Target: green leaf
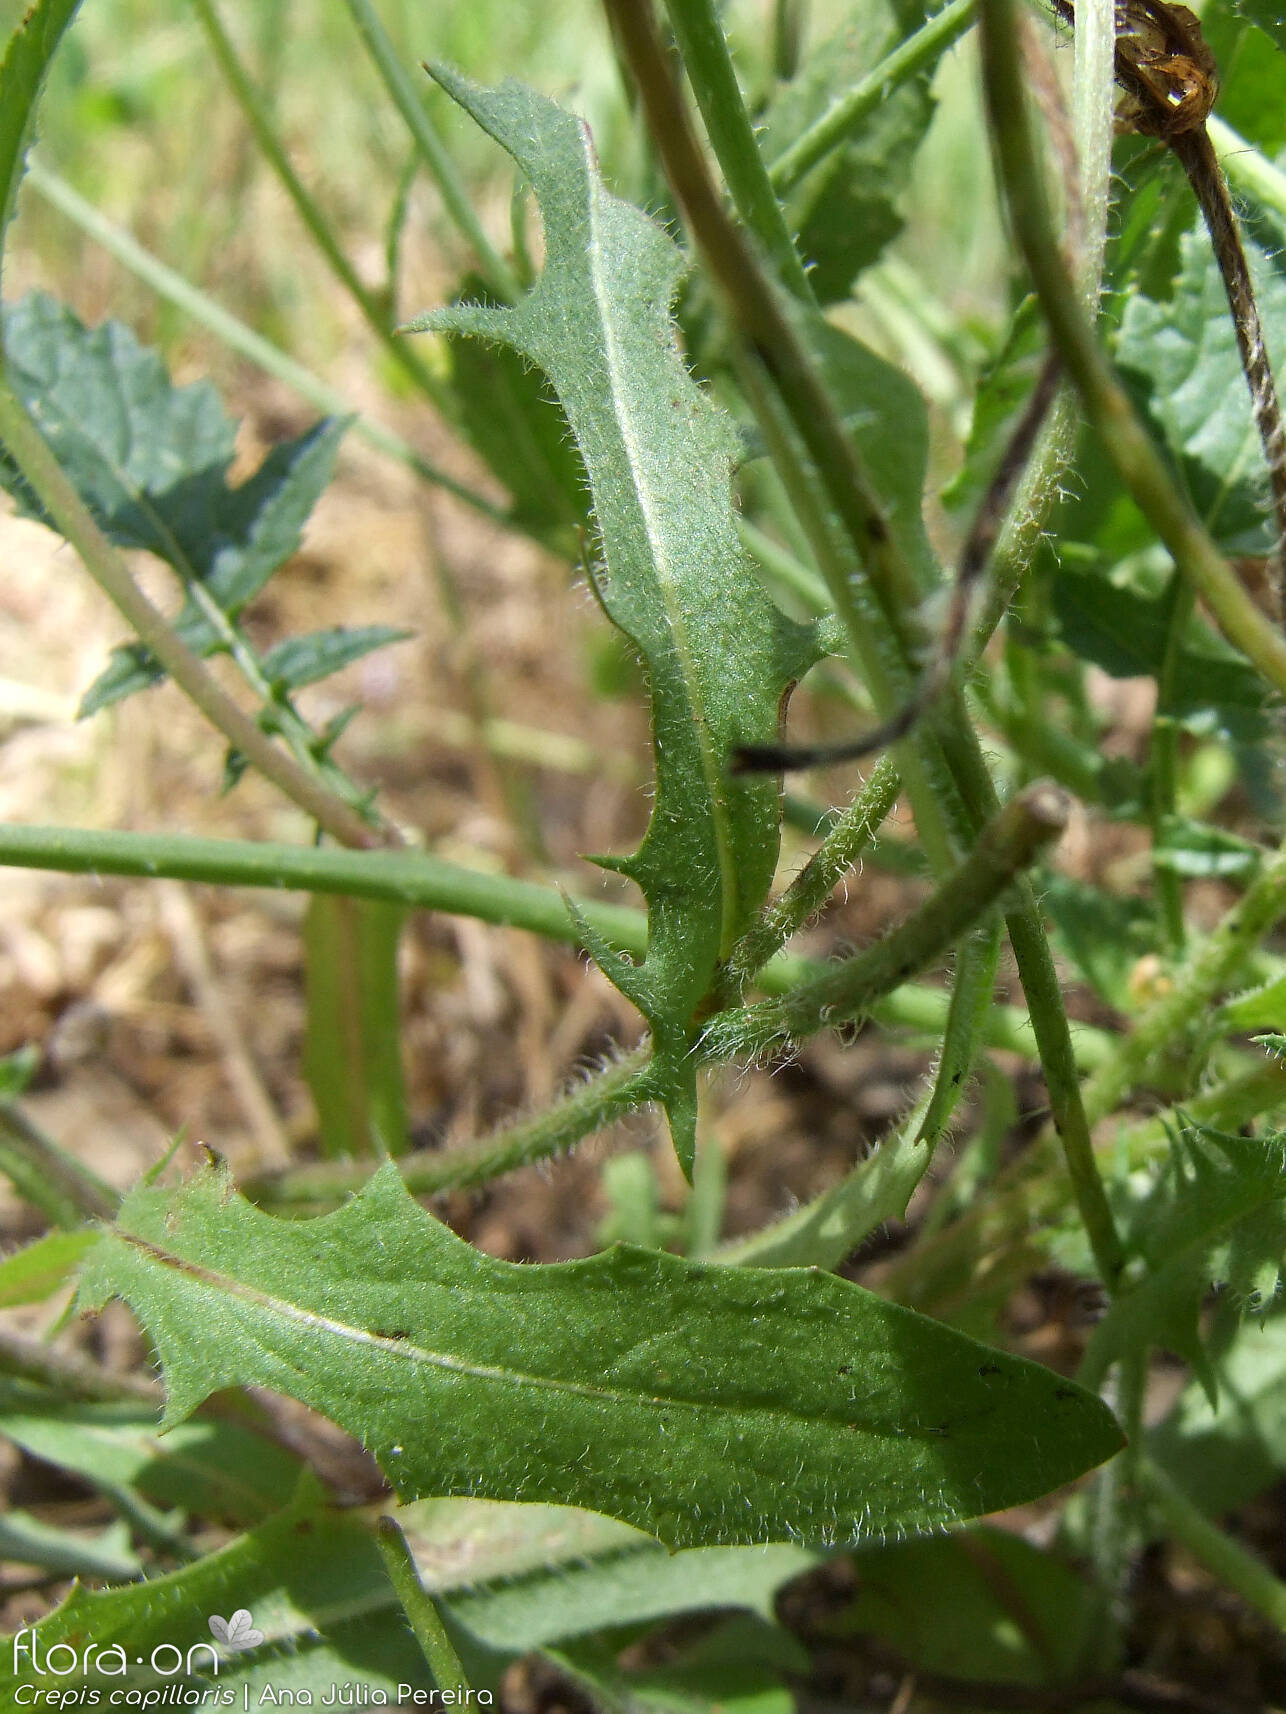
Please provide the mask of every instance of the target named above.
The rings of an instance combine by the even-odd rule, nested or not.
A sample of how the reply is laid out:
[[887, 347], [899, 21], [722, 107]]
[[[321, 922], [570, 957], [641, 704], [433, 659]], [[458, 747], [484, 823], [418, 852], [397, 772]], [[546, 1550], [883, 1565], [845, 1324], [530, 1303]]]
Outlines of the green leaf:
[[806, 1674], [810, 1665], [807, 1651], [787, 1632], [754, 1615], [738, 1614], [692, 1637], [668, 1639], [665, 1665], [642, 1670], [622, 1668], [617, 1638], [567, 1644], [552, 1652], [553, 1661], [595, 1694], [598, 1706], [671, 1714], [761, 1714], [795, 1714], [797, 1699], [782, 1680], [785, 1673]]
[[[169, 564], [185, 585], [200, 583], [208, 599], [232, 621], [299, 545], [304, 524], [331, 476], [345, 422], [322, 421], [296, 440], [272, 448], [255, 474], [235, 489], [228, 482], [236, 429], [209, 382], [175, 388], [159, 355], [140, 346], [130, 331], [115, 321], [89, 330], [64, 306], [44, 293], [33, 293], [3, 313], [8, 378], [108, 538], [121, 547], [147, 549]], [[80, 714], [94, 713], [164, 677], [149, 652], [136, 644], [114, 651], [109, 666], [88, 691]], [[189, 595], [174, 628], [196, 653], [207, 656], [223, 645], [210, 620]], [[0, 482], [32, 516], [44, 515], [14, 466], [0, 456]]]
[[870, 1233], [890, 1220], [904, 1218], [908, 1202], [931, 1160], [931, 1149], [921, 1140], [920, 1127], [928, 1106], [927, 1097], [898, 1129], [832, 1187], [771, 1226], [722, 1247], [712, 1259], [730, 1266], [836, 1268]]
[[[1171, 299], [1159, 302], [1137, 292], [1127, 298], [1115, 350], [1119, 366], [1138, 381], [1150, 418], [1178, 462], [1198, 510], [1221, 547], [1228, 553], [1265, 554], [1272, 550], [1276, 534], [1266, 511], [1267, 474], [1222, 280], [1203, 224], [1185, 233], [1180, 244], [1181, 269]], [[1266, 264], [1261, 252], [1249, 241], [1246, 247], [1270, 352], [1280, 367], [1286, 324], [1286, 281]]]
[[359, 628], [331, 627], [320, 631], [286, 639], [269, 649], [262, 658], [261, 667], [276, 691], [287, 693], [325, 678], [375, 651], [411, 637], [413, 632], [383, 625]]
[[604, 562], [592, 579], [603, 606], [645, 659], [651, 698], [656, 771], [654, 811], [643, 844], [632, 857], [597, 860], [637, 881], [649, 903], [649, 936], [646, 960], [633, 966], [586, 933], [586, 944], [610, 978], [647, 1018], [653, 1034], [658, 1096], [666, 1106], [680, 1158], [690, 1173], [695, 1144], [694, 1022], [720, 960], [748, 927], [772, 880], [777, 858], [779, 806], [775, 781], [757, 776], [729, 778], [726, 761], [733, 745], [775, 742], [780, 697], [817, 654], [812, 632], [787, 620], [767, 597], [737, 538], [730, 475], [738, 447], [734, 429], [693, 382], [678, 348], [670, 310], [684, 265], [670, 237], [637, 210], [606, 193], [585, 124], [515, 82], [489, 92], [439, 67], [437, 80], [515, 158], [535, 192], [545, 222], [546, 262], [538, 284], [516, 307], [458, 306], [422, 316], [409, 330], [444, 330], [509, 347], [546, 374], [560, 401], [586, 466]]
[[247, 1424], [206, 1418], [178, 1425], [174, 1434], [158, 1435], [153, 1413], [135, 1403], [73, 1403], [32, 1385], [0, 1379], [0, 1434], [40, 1459], [72, 1473], [105, 1492], [133, 1489], [151, 1504], [238, 1525], [257, 1522], [277, 1509], [283, 1493], [292, 1490], [300, 1467], [297, 1459]]
[[1096, 1375], [1118, 1355], [1145, 1346], [1162, 1345], [1190, 1361], [1213, 1400], [1216, 1378], [1198, 1329], [1201, 1306], [1212, 1285], [1226, 1285], [1234, 1302], [1254, 1311], [1272, 1299], [1279, 1287], [1282, 1259], [1286, 1252], [1286, 1138], [1242, 1138], [1197, 1126], [1176, 1137], [1160, 1175], [1131, 1213], [1129, 1246], [1148, 1266], [1142, 1283], [1119, 1296], [1093, 1334], [1085, 1364]]
[[39, 1067], [41, 1056], [39, 1048], [31, 1043], [0, 1058], [0, 1101], [9, 1101], [21, 1095], [27, 1088]]
[[1286, 973], [1227, 1002], [1220, 1010], [1219, 1021], [1222, 1026], [1234, 1030], [1266, 1029], [1286, 1032]]
[[1219, 117], [1243, 138], [1273, 159], [1286, 141], [1286, 24], [1276, 0], [1250, 0], [1245, 4], [1238, 0], [1235, 8], [1223, 0], [1202, 9], [1202, 31], [1220, 67]]
[[52, 1232], [0, 1260], [0, 1309], [22, 1304], [43, 1302], [61, 1288], [72, 1283], [75, 1272], [80, 1262], [99, 1239], [96, 1230], [82, 1229], [74, 1231]]
[[1276, 0], [1240, 0], [1240, 11], [1273, 39], [1280, 53], [1286, 53], [1286, 24]]
[[26, 156], [32, 140], [37, 106], [44, 80], [63, 35], [78, 9], [79, 0], [37, 0], [9, 39], [0, 68], [0, 262], [26, 164]]
[[1001, 344], [979, 377], [963, 466], [942, 491], [942, 501], [950, 510], [973, 510], [979, 502], [997, 466], [1014, 423], [1032, 393], [1047, 346], [1045, 326], [1034, 297], [1025, 297], [1013, 314]]
[[803, 324], [806, 341], [887, 511], [889, 527], [908, 563], [914, 568], [924, 589], [937, 587], [942, 575], [925, 529], [922, 511], [928, 465], [929, 431], [927, 407], [922, 393], [904, 372], [880, 358], [849, 333], [814, 315]]
[[1035, 1365], [1001, 1354], [826, 1274], [713, 1267], [625, 1247], [562, 1266], [515, 1266], [478, 1253], [412, 1202], [391, 1163], [338, 1212], [309, 1221], [279, 1221], [252, 1208], [213, 1167], [174, 1192], [137, 1189], [84, 1267], [82, 1305], [124, 1296], [144, 1322], [166, 1372], [168, 1425], [179, 1422], [219, 1386], [266, 1384], [307, 1402], [365, 1441], [404, 1497], [461, 1492], [585, 1505], [636, 1524], [675, 1546], [782, 1538], [854, 1540], [875, 1532], [924, 1530], [1046, 1492], [1115, 1452], [1121, 1437], [1102, 1402]]
[[[216, 1682], [245, 1689], [253, 1708], [265, 1684], [322, 1695], [331, 1684], [358, 1681], [395, 1699], [397, 1683], [427, 1684], [424, 1667], [376, 1550], [373, 1514], [325, 1505], [310, 1478], [287, 1509], [199, 1560], [145, 1584], [91, 1594], [79, 1590], [34, 1628], [41, 1655], [62, 1639], [90, 1637], [102, 1648], [123, 1644], [132, 1667], [126, 1684], [155, 1682], [146, 1665], [153, 1648], [166, 1642], [186, 1653], [197, 1644], [192, 1684], [212, 1682], [208, 1616], [248, 1608], [265, 1641], [261, 1648], [221, 1658]], [[424, 1587], [445, 1609], [456, 1630], [480, 1649], [505, 1658], [615, 1627], [716, 1607], [742, 1608], [766, 1617], [781, 1584], [820, 1563], [820, 1554], [795, 1545], [692, 1549], [671, 1554], [654, 1541], [612, 1520], [563, 1507], [507, 1505], [459, 1498], [424, 1502], [395, 1510]], [[0, 1692], [13, 1689], [10, 1652], [0, 1652]]]
[[[856, 276], [872, 264], [903, 226], [897, 200], [910, 181], [915, 155], [936, 109], [929, 92], [931, 67], [893, 90], [868, 116], [860, 132], [817, 164], [787, 199], [787, 214], [818, 301], [824, 305], [849, 297]], [[924, 6], [871, 2], [847, 11], [841, 31], [809, 52], [797, 77], [778, 92], [759, 121], [769, 158], [780, 157], [827, 108], [900, 44], [927, 16]]]
[[401, 1015], [397, 961], [404, 909], [391, 903], [315, 893], [310, 900], [305, 919], [307, 1018], [304, 1057], [305, 1071], [318, 1114], [323, 1153], [330, 1157], [399, 1155], [408, 1148], [409, 1130], [401, 1057]]
[[89, 1577], [111, 1582], [125, 1581], [142, 1574], [143, 1564], [130, 1545], [128, 1525], [122, 1519], [96, 1536], [50, 1525], [21, 1510], [10, 1508], [0, 1518], [0, 1558], [39, 1567], [55, 1577]]
[[1278, 1311], [1265, 1322], [1246, 1322], [1217, 1366], [1219, 1402], [1216, 1409], [1203, 1385], [1195, 1381], [1186, 1387], [1165, 1419], [1147, 1433], [1147, 1453], [1167, 1472], [1189, 1498], [1215, 1518], [1245, 1504], [1280, 1480], [1286, 1468], [1286, 1317]]
[[[1064, 562], [1053, 579], [1052, 604], [1065, 644], [1072, 652], [1115, 677], [1154, 676], [1161, 671], [1168, 633], [1168, 602], [1163, 595], [1150, 595], [1108, 578], [1101, 570], [1089, 570]], [[1201, 620], [1193, 618], [1186, 632], [1173, 682], [1172, 716], [1189, 730], [1205, 734], [1218, 730], [1238, 743], [1262, 738], [1270, 728], [1263, 683], [1253, 669]]]

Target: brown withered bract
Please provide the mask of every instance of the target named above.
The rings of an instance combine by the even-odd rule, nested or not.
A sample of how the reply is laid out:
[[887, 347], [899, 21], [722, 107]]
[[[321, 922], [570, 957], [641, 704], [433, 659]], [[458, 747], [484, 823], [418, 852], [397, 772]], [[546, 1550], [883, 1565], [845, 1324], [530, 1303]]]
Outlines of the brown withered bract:
[[1122, 128], [1166, 139], [1204, 126], [1220, 91], [1217, 65], [1194, 13], [1184, 6], [1159, 4], [1154, 0], [1124, 0], [1117, 8], [1118, 39], [1117, 50], [1118, 79], [1127, 86], [1117, 116]]

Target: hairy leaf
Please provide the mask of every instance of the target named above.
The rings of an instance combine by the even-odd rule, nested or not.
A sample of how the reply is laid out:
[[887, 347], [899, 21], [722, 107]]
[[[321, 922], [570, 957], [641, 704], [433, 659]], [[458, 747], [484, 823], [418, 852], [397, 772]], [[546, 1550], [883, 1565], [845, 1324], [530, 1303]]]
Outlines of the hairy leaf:
[[546, 262], [538, 284], [516, 307], [458, 306], [424, 315], [410, 329], [460, 333], [514, 349], [547, 376], [569, 421], [587, 471], [604, 564], [594, 577], [597, 592], [612, 621], [631, 638], [645, 660], [651, 698], [656, 766], [655, 806], [645, 840], [632, 857], [598, 860], [636, 880], [649, 902], [649, 941], [643, 964], [624, 962], [586, 931], [586, 940], [609, 977], [647, 1017], [654, 1039], [658, 1095], [666, 1104], [680, 1157], [691, 1171], [695, 1132], [695, 1069], [689, 1055], [695, 1019], [717, 966], [750, 922], [773, 877], [778, 847], [778, 806], [775, 782], [761, 777], [728, 778], [727, 759], [733, 745], [775, 742], [781, 696], [817, 653], [811, 632], [786, 620], [766, 595], [738, 540], [731, 500], [731, 468], [738, 446], [732, 427], [688, 376], [670, 312], [684, 262], [669, 237], [637, 210], [606, 193], [585, 124], [513, 81], [487, 91], [439, 68], [438, 80], [517, 161], [534, 189], [545, 222]]
[[752, 1542], [784, 1537], [839, 1540], [928, 1528], [1039, 1495], [1108, 1456], [1120, 1445], [1115, 1423], [1098, 1400], [1041, 1368], [994, 1351], [826, 1274], [713, 1267], [623, 1246], [579, 1262], [541, 1267], [502, 1263], [477, 1252], [412, 1202], [391, 1163], [337, 1213], [301, 1222], [279, 1221], [252, 1208], [214, 1168], [174, 1192], [140, 1188], [85, 1265], [81, 1301], [91, 1308], [118, 1294], [138, 1312], [164, 1367], [171, 1424], [223, 1384], [263, 1384], [303, 1399], [370, 1446], [402, 1496], [460, 1492], [584, 1504], [638, 1525], [674, 1545]]
[[[584, 467], [565, 416], [544, 375], [512, 351], [462, 340], [449, 343], [446, 361], [451, 387], [461, 406], [459, 424], [462, 433], [510, 492], [513, 518], [535, 536], [566, 548], [569, 532], [590, 527]], [[480, 279], [470, 275], [457, 293], [457, 301], [476, 303], [489, 300]]]

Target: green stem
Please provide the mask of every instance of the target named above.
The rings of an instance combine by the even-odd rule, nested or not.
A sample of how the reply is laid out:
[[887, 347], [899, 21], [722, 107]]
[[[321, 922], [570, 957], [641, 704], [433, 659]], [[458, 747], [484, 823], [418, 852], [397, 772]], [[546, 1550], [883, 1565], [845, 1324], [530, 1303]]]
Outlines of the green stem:
[[351, 417], [354, 433], [428, 482], [438, 486], [495, 523], [505, 525], [509, 522], [503, 510], [432, 463], [400, 436], [363, 415], [354, 415], [349, 401], [319, 377], [238, 319], [195, 285], [147, 251], [135, 239], [80, 196], [61, 178], [29, 157], [26, 180], [34, 190], [162, 298], [185, 313], [233, 350], [288, 386], [321, 411], [337, 417]]
[[[552, 887], [471, 869], [424, 853], [381, 851], [359, 852], [251, 841], [213, 840], [191, 836], [0, 825], [0, 865], [102, 875], [161, 877], [223, 885], [297, 889], [397, 902], [415, 908], [439, 910], [524, 929], [554, 940], [574, 943], [578, 935], [562, 894]], [[646, 915], [638, 910], [590, 901], [577, 901], [589, 922], [618, 948], [641, 956], [646, 948]]]
[[728, 999], [739, 996], [756, 972], [766, 964], [805, 922], [822, 910], [838, 882], [850, 870], [894, 806], [902, 784], [894, 762], [886, 758], [880, 761], [863, 791], [843, 813], [834, 828], [786, 890], [764, 910], [757, 922], [733, 950], [724, 973], [722, 989]]
[[[631, 66], [652, 136], [684, 215], [740, 331], [772, 382], [866, 577], [855, 582], [841, 561], [818, 558], [856, 658], [864, 664], [882, 651], [905, 681], [910, 681], [911, 642], [906, 617], [917, 597], [917, 580], [892, 530], [885, 509], [850, 441], [779, 293], [723, 210], [670, 75], [646, 0], [604, 0], [622, 51]], [[1120, 1267], [1121, 1248], [1094, 1161], [1058, 979], [1029, 886], [1006, 917], [1072, 1182], [1098, 1266], [1110, 1287]], [[997, 807], [994, 787], [959, 692], [943, 695], [919, 726], [914, 749], [926, 760], [937, 747], [951, 780], [912, 797], [925, 845], [945, 823], [956, 849], [964, 849]], [[898, 759], [910, 793], [917, 784], [903, 745]], [[880, 703], [880, 688], [868, 677], [874, 699]]]
[[[651, 1101], [653, 1088], [649, 1046], [645, 1044], [570, 1091], [533, 1119], [506, 1126], [478, 1142], [446, 1150], [421, 1150], [399, 1157], [397, 1167], [412, 1195], [432, 1195], [446, 1190], [479, 1186], [502, 1174], [561, 1153], [587, 1135]], [[251, 1199], [264, 1206], [332, 1205], [362, 1186], [370, 1175], [371, 1161], [323, 1162], [252, 1180], [241, 1187]]]
[[[1148, 804], [1154, 854], [1163, 841], [1167, 819], [1177, 812], [1179, 733], [1175, 712], [1183, 642], [1196, 602], [1192, 585], [1175, 571], [1169, 593], [1165, 649], [1157, 681], [1157, 696], [1149, 755]], [[1170, 867], [1154, 865], [1154, 882], [1171, 953], [1181, 956], [1186, 940], [1181, 879]]]
[[376, 1528], [376, 1542], [388, 1576], [422, 1652], [438, 1692], [469, 1692], [469, 1684], [435, 1603], [420, 1581], [415, 1562], [403, 1532], [394, 1518], [386, 1515], [379, 1519]]
[[763, 160], [737, 80], [725, 34], [713, 0], [666, 0], [666, 7], [684, 65], [733, 202], [747, 230], [754, 235], [784, 286], [795, 296], [808, 303], [814, 303], [812, 290]]
[[472, 246], [489, 289], [500, 301], [512, 303], [522, 294], [516, 276], [493, 247], [481, 225], [452, 160], [431, 125], [421, 99], [371, 0], [345, 0], [351, 17], [373, 61], [383, 83], [409, 130], [419, 155], [437, 185], [447, 211], [465, 240]]
[[1038, 784], [1011, 800], [982, 833], [971, 852], [928, 901], [873, 946], [795, 987], [781, 998], [717, 1014], [706, 1023], [698, 1051], [705, 1059], [756, 1058], [791, 1047], [795, 1042], [826, 1027], [862, 1017], [874, 999], [886, 994], [942, 953], [983, 916], [1066, 825], [1067, 799], [1054, 786]]
[[377, 296], [366, 288], [338, 244], [324, 214], [296, 174], [267, 109], [245, 70], [215, 9], [214, 0], [191, 0], [216, 60], [253, 133], [260, 150], [278, 178], [323, 257], [393, 361], [446, 416], [452, 413], [452, 399], [443, 384], [427, 369], [408, 342], [397, 338]]
[[1001, 920], [996, 916], [984, 923], [962, 943], [958, 953], [949, 1009], [931, 1095], [916, 1137], [930, 1155], [945, 1131], [958, 1104], [976, 1060], [994, 1002], [996, 973], [1001, 945]]
[[[865, 952], [828, 968], [791, 989], [783, 999], [720, 1012], [708, 1020], [693, 1053], [700, 1062], [771, 1054], [803, 1037], [861, 1015], [920, 968], [936, 960], [991, 907], [1017, 876], [1066, 825], [1066, 800], [1055, 788], [1038, 785], [1011, 801], [983, 833], [972, 852], [938, 891], [905, 921]], [[654, 1098], [653, 1078], [647, 1043], [532, 1120], [509, 1127], [483, 1142], [445, 1153], [426, 1151], [401, 1158], [397, 1164], [409, 1188], [418, 1195], [480, 1182], [561, 1151], [586, 1134]], [[266, 1205], [330, 1203], [366, 1179], [370, 1163], [328, 1162], [250, 1183], [246, 1193]]]
[[251, 717], [238, 707], [137, 586], [122, 555], [107, 540], [22, 405], [7, 385], [0, 381], [0, 437], [61, 533], [76, 549], [91, 576], [166, 671], [212, 725], [266, 777], [341, 844], [362, 848], [377, 844], [380, 837], [365, 820], [271, 740]]
[[1187, 1548], [1211, 1572], [1279, 1630], [1286, 1633], [1286, 1583], [1275, 1576], [1263, 1562], [1243, 1548], [1193, 1504], [1152, 1460], [1140, 1459], [1138, 1477], [1171, 1535]]
[[911, 35], [846, 93], [836, 99], [768, 169], [772, 187], [781, 195], [793, 189], [814, 165], [856, 133], [866, 120], [900, 85], [933, 66], [941, 56], [971, 25], [978, 0], [950, 0], [949, 4]]
[[1000, 179], [1015, 234], [1056, 347], [1088, 417], [1131, 494], [1215, 616], [1227, 637], [1255, 664], [1275, 689], [1286, 695], [1286, 641], [1262, 615], [1183, 496], [1103, 354], [1062, 259], [1028, 120], [1015, 0], [980, 0], [985, 90]]

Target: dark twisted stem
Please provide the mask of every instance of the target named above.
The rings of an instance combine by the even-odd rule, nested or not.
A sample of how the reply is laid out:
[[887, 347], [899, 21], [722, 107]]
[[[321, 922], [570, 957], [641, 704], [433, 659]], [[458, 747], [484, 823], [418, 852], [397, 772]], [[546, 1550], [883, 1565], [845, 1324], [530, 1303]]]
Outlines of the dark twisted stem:
[[812, 746], [741, 746], [734, 753], [733, 772], [784, 771], [859, 759], [889, 746], [907, 735], [948, 683], [962, 647], [973, 593], [986, 571], [1013, 497], [1057, 392], [1062, 367], [1056, 353], [1047, 355], [1032, 393], [1014, 429], [994, 475], [980, 503], [962, 549], [947, 618], [932, 659], [911, 695], [890, 719], [853, 740]]
[[[1286, 609], [1286, 430], [1238, 222], [1205, 122], [1218, 93], [1218, 71], [1195, 18], [1185, 7], [1172, 7], [1163, 0], [1117, 0], [1118, 36], [1115, 58], [1115, 79], [1127, 97], [1130, 113], [1122, 120], [1129, 128], [1162, 140], [1178, 159], [1198, 201], [1224, 283], [1243, 368], [1268, 471], [1276, 530], [1274, 594], [1279, 618]], [[1050, 0], [1053, 10], [1066, 24], [1075, 25], [1074, 0]], [[1122, 13], [1134, 22], [1134, 30], [1120, 28]]]

